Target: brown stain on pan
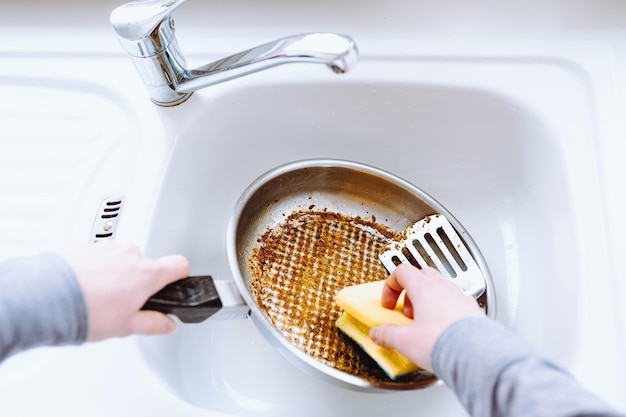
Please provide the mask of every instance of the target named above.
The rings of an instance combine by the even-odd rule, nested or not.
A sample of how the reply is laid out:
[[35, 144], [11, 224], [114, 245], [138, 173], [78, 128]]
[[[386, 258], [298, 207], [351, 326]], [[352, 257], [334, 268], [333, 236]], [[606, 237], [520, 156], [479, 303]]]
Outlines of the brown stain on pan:
[[335, 304], [336, 293], [347, 286], [386, 279], [387, 272], [378, 259], [378, 253], [393, 239], [397, 239], [396, 234], [380, 224], [357, 217], [350, 217], [334, 212], [323, 210], [303, 210], [294, 212], [278, 225], [267, 229], [260, 237], [248, 261], [248, 267], [251, 273], [250, 290], [260, 308], [281, 334], [302, 351], [327, 365], [369, 381], [376, 386], [395, 388], [423, 386], [433, 383], [436, 379], [431, 373], [420, 371], [392, 381], [373, 360], [336, 328], [335, 323], [342, 311]]

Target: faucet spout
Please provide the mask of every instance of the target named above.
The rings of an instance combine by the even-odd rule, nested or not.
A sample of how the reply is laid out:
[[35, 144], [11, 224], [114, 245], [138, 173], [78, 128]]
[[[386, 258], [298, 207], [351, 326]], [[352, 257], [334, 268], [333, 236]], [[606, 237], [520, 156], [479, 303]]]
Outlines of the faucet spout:
[[213, 62], [195, 69], [186, 71], [183, 78], [177, 87], [178, 92], [190, 93], [198, 89], [230, 80], [283, 64], [294, 63], [311, 63], [324, 64], [335, 73], [342, 74], [349, 71], [359, 61], [358, 52], [355, 42], [348, 36], [331, 33], [312, 33], [287, 37], [270, 42]]
[[233, 55], [194, 69], [186, 69], [186, 62], [175, 37], [174, 22], [171, 16], [172, 11], [186, 0], [137, 0], [118, 7], [111, 13], [111, 22], [124, 48], [129, 54], [146, 87], [153, 102], [162, 106], [172, 106], [182, 103], [196, 90], [283, 64], [292, 63], [309, 63], [324, 64], [336, 73], [341, 74], [347, 72], [358, 62], [359, 56], [355, 42], [348, 36], [331, 33], [311, 33], [292, 36], [276, 40]]

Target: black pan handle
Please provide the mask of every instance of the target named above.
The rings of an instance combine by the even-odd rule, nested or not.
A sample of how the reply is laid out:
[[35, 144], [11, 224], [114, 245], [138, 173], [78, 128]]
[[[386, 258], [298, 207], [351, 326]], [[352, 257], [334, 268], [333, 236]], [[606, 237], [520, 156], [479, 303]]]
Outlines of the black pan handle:
[[198, 323], [207, 319], [222, 308], [222, 303], [211, 276], [193, 276], [182, 279], [166, 286], [161, 290], [149, 298], [142, 308], [142, 310], [153, 310], [177, 316], [183, 323]]

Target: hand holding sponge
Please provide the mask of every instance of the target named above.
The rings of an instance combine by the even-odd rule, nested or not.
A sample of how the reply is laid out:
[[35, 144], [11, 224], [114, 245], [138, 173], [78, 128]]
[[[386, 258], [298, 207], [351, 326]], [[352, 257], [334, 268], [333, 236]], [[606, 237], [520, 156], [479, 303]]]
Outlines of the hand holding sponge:
[[361, 346], [363, 350], [375, 360], [391, 379], [395, 379], [400, 376], [421, 369], [406, 357], [395, 350], [383, 348], [372, 341], [369, 335], [370, 328], [383, 324], [407, 325], [413, 321], [402, 313], [404, 302], [404, 294], [402, 294], [394, 310], [381, 307], [381, 296], [385, 281], [377, 281], [370, 283], [346, 287], [336, 295], [336, 304], [345, 311], [335, 324], [341, 331]]

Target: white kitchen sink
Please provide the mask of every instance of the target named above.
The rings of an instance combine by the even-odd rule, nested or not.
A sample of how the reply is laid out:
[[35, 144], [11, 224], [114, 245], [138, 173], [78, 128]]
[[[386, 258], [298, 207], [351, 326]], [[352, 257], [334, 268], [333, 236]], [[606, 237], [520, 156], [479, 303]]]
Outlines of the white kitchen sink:
[[[422, 54], [398, 57], [366, 54], [355, 71], [341, 77], [303, 65], [286, 66], [197, 92], [188, 102], [168, 112], [179, 117], [175, 142], [158, 193], [147, 236], [146, 253], [155, 256], [179, 251], [190, 259], [192, 274], [209, 274], [219, 280], [231, 280], [225, 245], [226, 228], [235, 201], [248, 184], [264, 172], [280, 164], [308, 158], [338, 158], [364, 163], [394, 173], [426, 191], [450, 210], [471, 234], [485, 257], [494, 279], [497, 319], [524, 337], [541, 351], [560, 362], [593, 391], [623, 407], [626, 385], [622, 317], [619, 312], [603, 177], [603, 144], [617, 134], [608, 115], [608, 89], [602, 68], [594, 64], [605, 58], [601, 52], [525, 47], [514, 49], [424, 50]], [[355, 414], [369, 416], [420, 409], [420, 415], [445, 416], [465, 415], [451, 392], [443, 385], [419, 391], [367, 394], [337, 387], [300, 371], [273, 349], [248, 319], [210, 321], [197, 325], [182, 325], [174, 336], [140, 339], [143, 355], [165, 384], [184, 401], [203, 408], [242, 415], [266, 416]]]
[[[116, 240], [137, 243], [151, 256], [180, 251], [189, 257], [193, 274], [211, 274], [219, 280], [231, 280], [225, 249], [226, 225], [235, 199], [255, 177], [279, 164], [310, 158], [342, 158], [373, 165], [405, 178], [434, 196], [462, 222], [483, 252], [494, 279], [498, 320], [565, 365], [586, 387], [626, 411], [625, 308], [617, 304], [626, 297], [626, 268], [618, 257], [625, 252], [624, 186], [626, 63], [620, 6], [615, 2], [518, 2], [498, 6], [481, 1], [465, 8], [443, 2], [407, 1], [363, 4], [358, 13], [343, 4], [266, 2], [190, 2], [176, 12], [177, 34], [191, 68], [275, 38], [308, 30], [340, 31], [354, 37], [364, 58], [355, 71], [339, 77], [318, 66], [284, 66], [197, 92], [181, 106], [165, 109], [154, 106], [110, 26], [109, 14], [121, 1], [78, 2], [29, 0], [5, 5], [0, 62], [0, 258], [89, 242], [94, 215], [103, 199], [120, 195], [126, 198]], [[0, 363], [0, 415], [36, 416], [53, 410], [66, 416], [113, 416], [162, 415], [213, 417], [227, 413], [242, 416], [392, 415], [459, 416], [467, 414], [443, 384], [421, 391], [368, 394], [337, 387], [300, 371], [272, 348], [248, 319], [180, 325], [177, 334], [163, 337], [131, 337], [75, 346], [32, 349]]]
[[[141, 199], [142, 189], [154, 190], [144, 177], [156, 175], [167, 150], [164, 144], [165, 133], [155, 108], [143, 100], [143, 87], [127, 75], [127, 59], [122, 55], [40, 52], [4, 52], [0, 58], [0, 258], [32, 254], [40, 251], [94, 242], [93, 226], [102, 202], [123, 199], [132, 194], [135, 202]], [[143, 146], [147, 137], [153, 147]], [[132, 212], [139, 205], [132, 203], [129, 208]]]
[[[98, 91], [98, 85], [78, 82], [67, 78], [17, 76], [0, 78], [0, 122], [2, 129], [0, 144], [0, 250], [2, 257], [17, 256], [55, 246], [81, 234], [85, 244], [89, 239], [89, 228], [85, 226], [94, 221], [100, 201], [119, 193], [120, 177], [128, 178], [126, 158], [133, 155], [132, 148], [136, 148], [135, 133], [127, 111], [115, 98]], [[91, 213], [85, 208], [94, 203]]]

